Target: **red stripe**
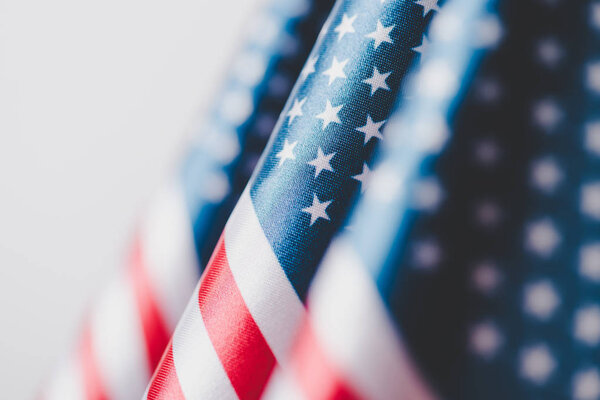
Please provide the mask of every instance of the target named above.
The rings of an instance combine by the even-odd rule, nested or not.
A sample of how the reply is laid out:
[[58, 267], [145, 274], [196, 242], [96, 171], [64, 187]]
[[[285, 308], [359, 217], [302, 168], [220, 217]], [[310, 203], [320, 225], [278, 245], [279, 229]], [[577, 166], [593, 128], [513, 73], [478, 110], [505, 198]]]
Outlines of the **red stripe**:
[[141, 323], [146, 351], [147, 363], [149, 374], [153, 372], [158, 364], [169, 341], [170, 337], [170, 332], [164, 319], [156, 300], [152, 285], [149, 279], [145, 265], [145, 261], [143, 257], [141, 241], [139, 239], [135, 242], [130, 261], [130, 272], [133, 284], [133, 290]]
[[185, 397], [180, 386], [176, 373], [174, 364], [172, 343], [169, 344], [160, 362], [159, 367], [156, 371], [150, 382], [146, 399], [149, 400], [185, 400]]
[[276, 363], [275, 358], [258, 327], [252, 317], [236, 284], [228, 263], [223, 236], [221, 236], [214, 253], [202, 278], [198, 298], [200, 310], [210, 339], [239, 399], [258, 399], [263, 391], [270, 374]]
[[88, 323], [84, 331], [81, 346], [81, 353], [80, 351], [84, 390], [86, 400], [108, 400], [108, 396], [103, 384], [98, 367], [98, 362], [95, 356], [92, 344], [92, 340], [91, 331]]
[[343, 379], [342, 375], [337, 373], [335, 366], [330, 362], [321, 347], [307, 318], [304, 322], [293, 348], [291, 366], [296, 379], [307, 398], [314, 400], [358, 400], [360, 398]]

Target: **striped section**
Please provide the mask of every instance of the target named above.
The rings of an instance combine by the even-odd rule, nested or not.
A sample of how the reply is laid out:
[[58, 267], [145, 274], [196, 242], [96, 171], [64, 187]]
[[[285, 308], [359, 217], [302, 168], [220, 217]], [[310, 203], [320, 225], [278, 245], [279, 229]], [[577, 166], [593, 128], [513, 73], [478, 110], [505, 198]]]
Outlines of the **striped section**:
[[167, 368], [158, 370], [152, 381], [154, 383], [148, 387], [146, 398], [150, 400], [166, 399], [173, 400], [183, 400], [185, 397], [179, 384], [174, 366], [173, 355], [173, 349], [170, 343], [161, 361], [169, 368]]
[[374, 283], [352, 248], [339, 242], [334, 243], [328, 252], [311, 288], [309, 300], [309, 323], [303, 325], [290, 365], [294, 371], [294, 377], [308, 398], [335, 398], [345, 391], [350, 391], [349, 398], [429, 400], [435, 398], [421, 379], [398, 337]]
[[198, 300], [200, 311], [209, 335], [215, 349], [236, 392], [241, 399], [255, 399], [259, 397], [275, 363], [274, 356], [248, 310], [230, 271], [222, 237], [218, 243], [210, 262], [210, 266], [203, 278], [199, 289]]
[[58, 372], [50, 382], [45, 391], [40, 397], [41, 400], [84, 399], [84, 392], [82, 371], [80, 360], [73, 357], [60, 366]]
[[92, 310], [90, 321], [84, 332], [77, 357], [60, 371], [47, 391], [41, 397], [48, 399], [83, 399], [90, 400], [139, 398], [162, 355], [175, 325], [198, 278], [198, 271], [190, 224], [181, 190], [178, 186], [173, 185], [163, 192], [151, 207], [143, 220], [125, 273], [115, 279]]
[[305, 314], [305, 309], [279, 263], [273, 250], [264, 233], [257, 216], [248, 189], [240, 198], [231, 216], [225, 229], [225, 245], [230, 268], [233, 276], [243, 298], [254, 320], [264, 336], [276, 359], [280, 361], [286, 357], [299, 323]]
[[[199, 278], [199, 271], [190, 219], [181, 187], [174, 184], [165, 189], [153, 204], [141, 225], [140, 238], [142, 245], [142, 257], [145, 262], [145, 269], [152, 294], [171, 333], [178, 321]], [[163, 344], [161, 351], [165, 349]]]
[[[305, 314], [303, 306], [279, 264], [262, 230], [247, 190], [241, 197], [229, 221], [195, 293], [187, 308], [174, 336], [172, 345], [173, 359], [172, 364], [165, 356], [150, 384], [146, 398], [170, 398], [164, 394], [180, 388], [186, 399], [228, 399], [232, 398], [251, 399], [259, 398], [275, 364], [281, 361], [289, 349], [296, 328]], [[177, 377], [177, 383], [170, 379], [174, 369]]]
[[107, 398], [114, 399], [128, 399], [140, 396], [143, 391], [144, 383], [151, 376], [146, 366], [147, 362], [145, 340], [132, 287], [133, 283], [129, 275], [125, 278], [114, 281], [104, 293], [102, 299], [93, 313], [90, 327], [91, 341], [91, 347], [100, 377], [100, 381], [104, 382]]
[[165, 322], [151, 287], [151, 283], [148, 278], [141, 249], [141, 245], [139, 241], [135, 243], [131, 261], [131, 280], [133, 287], [134, 294], [145, 340], [145, 345], [148, 367], [148, 371], [152, 371], [159, 361], [163, 353], [165, 345], [169, 341], [170, 335], [170, 331]]

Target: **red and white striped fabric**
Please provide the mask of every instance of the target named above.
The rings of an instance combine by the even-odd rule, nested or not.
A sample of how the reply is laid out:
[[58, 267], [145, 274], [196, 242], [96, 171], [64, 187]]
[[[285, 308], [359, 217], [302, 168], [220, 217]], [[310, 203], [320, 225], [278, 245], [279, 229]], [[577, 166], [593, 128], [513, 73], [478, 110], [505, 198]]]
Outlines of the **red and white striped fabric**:
[[113, 399], [131, 399], [141, 396], [153, 371], [159, 360], [198, 277], [198, 269], [189, 218], [180, 188], [174, 185], [165, 190], [153, 205], [142, 222], [134, 244], [126, 271], [115, 279], [91, 311], [77, 352], [60, 367], [48, 386], [44, 388], [41, 398], [47, 400], [84, 399], [88, 400]]
[[241, 197], [232, 214], [182, 319], [177, 327], [172, 341], [146, 392], [145, 399], [247, 399], [259, 397], [274, 366], [286, 357], [296, 329], [304, 314], [304, 307], [279, 263], [261, 227], [247, 189]]
[[312, 285], [307, 305], [308, 310], [292, 349], [290, 360], [275, 371], [265, 392], [264, 398], [269, 399], [382, 399], [432, 400], [437, 397], [431, 392], [416, 370], [395, 329], [372, 279], [352, 248], [339, 242], [334, 242], [323, 261]]

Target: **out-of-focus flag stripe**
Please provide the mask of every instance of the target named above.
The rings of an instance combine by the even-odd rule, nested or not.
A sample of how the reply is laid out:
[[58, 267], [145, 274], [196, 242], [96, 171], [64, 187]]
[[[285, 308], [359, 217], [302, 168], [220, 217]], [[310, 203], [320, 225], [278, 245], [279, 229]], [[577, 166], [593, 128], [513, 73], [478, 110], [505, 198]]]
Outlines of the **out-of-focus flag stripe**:
[[[89, 348], [90, 380], [79, 382], [81, 396], [67, 396], [74, 399], [96, 399], [100, 395], [93, 382], [98, 382], [108, 399], [130, 399], [141, 395], [193, 290], [231, 211], [247, 180], [315, 40], [323, 20], [329, 13], [334, 0], [287, 0], [283, 2], [271, 0], [252, 19], [244, 46], [240, 48], [221, 91], [216, 94], [212, 111], [193, 127], [194, 138], [178, 174], [143, 218], [134, 241], [133, 253], [124, 272], [117, 278], [125, 288], [116, 294], [122, 298], [124, 310], [118, 310], [112, 319], [107, 315], [96, 319], [99, 307], [91, 308], [89, 320], [100, 320], [108, 326], [102, 327], [99, 323], [85, 328], [92, 331]], [[74, 366], [56, 374], [62, 383], [84, 378], [80, 372], [70, 379], [64, 379], [65, 374], [82, 371], [81, 357], [75, 357]], [[69, 386], [50, 382], [43, 390], [42, 399], [65, 399], [58, 388]], [[128, 346], [135, 337], [136, 345]]]
[[141, 247], [139, 240], [134, 245], [133, 253], [131, 263], [131, 280], [143, 331], [146, 354], [148, 361], [148, 369], [151, 370], [153, 366], [157, 365], [162, 355], [162, 351], [159, 350], [161, 345], [169, 341], [170, 336], [170, 332], [163, 318], [156, 300], [156, 297], [151, 287], [151, 283], [147, 274]]
[[[97, 362], [95, 368], [99, 375], [98, 379], [105, 391], [105, 395], [91, 398], [127, 398], [135, 395], [140, 383], [149, 377], [148, 369], [134, 368], [139, 365], [147, 365], [147, 358], [145, 352], [147, 346], [146, 342], [149, 338], [145, 337], [132, 288], [133, 284], [131, 274], [125, 279], [114, 281], [109, 289], [104, 294], [97, 308], [92, 315], [90, 328], [91, 344], [90, 352], [94, 355], [89, 359]], [[129, 385], [122, 384], [123, 374], [128, 374]], [[133, 369], [138, 372], [134, 374], [128, 372]], [[138, 320], [135, 325], [130, 322]]]
[[[309, 398], [332, 398], [321, 393], [324, 387], [331, 386], [338, 388], [350, 387], [357, 392], [359, 398], [374, 399], [414, 399], [427, 400], [435, 398], [418, 375], [387, 314], [383, 303], [373, 281], [351, 247], [331, 247], [323, 264], [332, 266], [323, 270], [314, 284], [309, 302], [309, 323], [301, 328], [300, 341], [307, 344], [295, 350], [299, 358], [292, 368], [296, 374], [306, 374], [319, 369], [321, 364], [336, 371], [323, 376], [322, 382], [299, 378]], [[308, 355], [313, 352], [323, 355], [321, 359], [314, 359]], [[362, 326], [359, 330], [355, 324], [358, 320]], [[370, 343], [366, 349], [364, 343]], [[304, 334], [311, 339], [306, 340]]]
[[[148, 295], [156, 305], [157, 310], [169, 331], [169, 335], [163, 343], [167, 343], [173, 328], [176, 326], [180, 314], [187, 304], [187, 300], [182, 296], [181, 292], [191, 293], [194, 289], [198, 274], [198, 264], [189, 216], [182, 191], [180, 186], [173, 184], [163, 191], [155, 201], [146, 217], [142, 222], [139, 233], [139, 239], [143, 270], [147, 280]], [[155, 362], [149, 371], [154, 371]]]

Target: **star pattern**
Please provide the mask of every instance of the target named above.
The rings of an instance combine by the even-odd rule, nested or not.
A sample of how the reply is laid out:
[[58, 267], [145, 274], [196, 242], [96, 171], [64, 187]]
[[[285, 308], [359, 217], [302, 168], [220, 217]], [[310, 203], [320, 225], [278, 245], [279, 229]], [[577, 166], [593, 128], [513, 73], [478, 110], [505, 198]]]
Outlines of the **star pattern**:
[[323, 75], [329, 76], [329, 80], [328, 84], [331, 85], [335, 80], [339, 78], [343, 79], [346, 78], [346, 74], [344, 72], [344, 68], [350, 59], [347, 59], [342, 61], [338, 61], [334, 55], [332, 62], [332, 64], [330, 68], [323, 72]]
[[288, 125], [291, 125], [293, 121], [295, 118], [303, 115], [302, 107], [306, 101], [306, 98], [300, 100], [296, 99], [295, 99], [293, 104], [290, 110], [288, 111], [287, 116], [289, 117], [288, 121]]
[[[414, 53], [428, 52], [421, 64], [426, 74], [423, 82], [417, 82], [423, 96], [442, 98], [455, 91], [457, 83], [466, 85], [464, 99], [456, 103], [456, 113], [449, 121], [449, 134], [446, 146], [422, 163], [418, 178], [403, 183], [398, 193], [407, 192], [411, 200], [403, 206], [397, 253], [385, 262], [396, 266], [396, 276], [384, 275], [391, 288], [377, 282], [402, 339], [420, 369], [444, 399], [600, 399], [600, 369], [595, 352], [600, 344], [600, 182], [600, 36], [600, 1], [577, 4], [563, 1], [507, 0], [500, 11], [490, 11], [496, 21], [481, 29], [482, 42], [491, 43], [478, 67], [468, 80], [451, 82], [452, 70], [440, 65], [431, 67], [435, 51], [435, 27], [409, 47]], [[375, 163], [366, 197], [380, 200], [371, 206], [387, 204], [383, 189], [370, 193], [380, 171]], [[446, 35], [461, 31], [461, 19], [449, 18], [441, 24]], [[437, 1], [414, 1], [421, 14], [428, 15], [439, 6]], [[383, 131], [384, 146], [392, 142], [393, 115]], [[435, 184], [423, 196], [421, 182], [433, 177]], [[574, 28], [567, 32], [558, 28], [557, 20]], [[414, 201], [418, 197], [435, 199], [426, 207], [427, 201]], [[457, 359], [464, 360], [464, 365], [457, 368]], [[420, 137], [413, 128], [409, 134]], [[382, 27], [391, 23], [381, 19]]]
[[423, 16], [427, 15], [430, 11], [434, 10], [435, 11], [439, 11], [439, 8], [437, 4], [439, 0], [419, 0], [414, 3], [420, 5], [423, 7]]
[[294, 149], [298, 143], [297, 141], [291, 143], [286, 139], [283, 146], [283, 149], [276, 154], [276, 156], [279, 160], [279, 166], [282, 166], [286, 160], [295, 160], [296, 157], [294, 153]]
[[332, 106], [331, 102], [327, 99], [324, 111], [321, 113], [316, 115], [316, 119], [320, 119], [323, 121], [322, 128], [324, 130], [332, 123], [336, 123], [341, 124], [341, 120], [339, 118], [338, 114], [344, 105], [340, 105], [335, 107]]
[[324, 219], [329, 221], [330, 219], [326, 211], [327, 207], [332, 203], [332, 200], [321, 202], [319, 200], [315, 193], [313, 197], [312, 205], [308, 207], [302, 209], [302, 211], [310, 215], [310, 227], [320, 218]]
[[362, 192], [363, 194], [366, 189], [366, 185], [367, 181], [370, 171], [368, 165], [364, 162], [362, 171], [360, 174], [352, 176], [352, 178], [359, 182], [361, 186], [361, 194]]
[[[273, 243], [279, 263], [299, 295], [303, 297], [326, 244], [345, 219], [356, 197], [365, 191], [371, 159], [380, 141], [383, 137], [381, 132], [396, 102], [402, 94], [400, 88], [419, 55], [410, 49], [416, 40], [420, 42], [432, 18], [423, 18], [421, 7], [407, 7], [407, 3], [384, 1], [365, 2], [352, 0], [335, 10], [322, 27], [315, 47], [299, 73], [299, 78], [292, 90], [293, 96], [277, 124], [265, 119], [264, 135], [268, 135], [269, 127], [276, 126], [271, 135], [272, 146], [262, 158], [261, 169], [249, 190], [260, 222], [268, 239]], [[402, 188], [400, 180], [390, 179], [383, 186], [380, 193], [385, 197]], [[286, 90], [287, 76], [283, 75], [272, 85], [271, 90]], [[430, 207], [436, 203], [434, 187], [423, 191]], [[402, 35], [400, 27], [412, 35]], [[293, 241], [295, 246], [279, 246]]]
[[366, 35], [366, 37], [370, 38], [374, 40], [374, 48], [376, 49], [383, 43], [394, 43], [390, 36], [391, 31], [394, 29], [395, 25], [391, 25], [387, 27], [384, 27], [379, 19], [376, 26], [376, 30]]
[[383, 74], [378, 71], [377, 67], [374, 67], [372, 76], [362, 81], [362, 82], [368, 84], [371, 88], [370, 92], [372, 96], [376, 91], [381, 89], [390, 91], [390, 87], [387, 85], [386, 80], [391, 74], [391, 71]]
[[346, 34], [351, 33], [355, 33], [355, 28], [354, 30], [353, 24], [356, 19], [358, 15], [358, 14], [348, 18], [347, 14], [344, 14], [342, 18], [342, 22], [333, 30], [337, 33], [338, 33], [338, 41], [341, 41]]
[[328, 154], [324, 154], [320, 146], [317, 152], [317, 157], [306, 164], [311, 165], [315, 167], [315, 177], [316, 179], [323, 170], [334, 172], [334, 170], [331, 165], [331, 159], [335, 156], [335, 152]]
[[384, 139], [380, 131], [383, 125], [387, 121], [374, 122], [369, 114], [367, 116], [367, 120], [365, 125], [360, 127], [356, 128], [357, 131], [361, 132], [365, 135], [364, 138], [364, 144], [366, 145], [370, 139], [374, 137], [380, 139]]

